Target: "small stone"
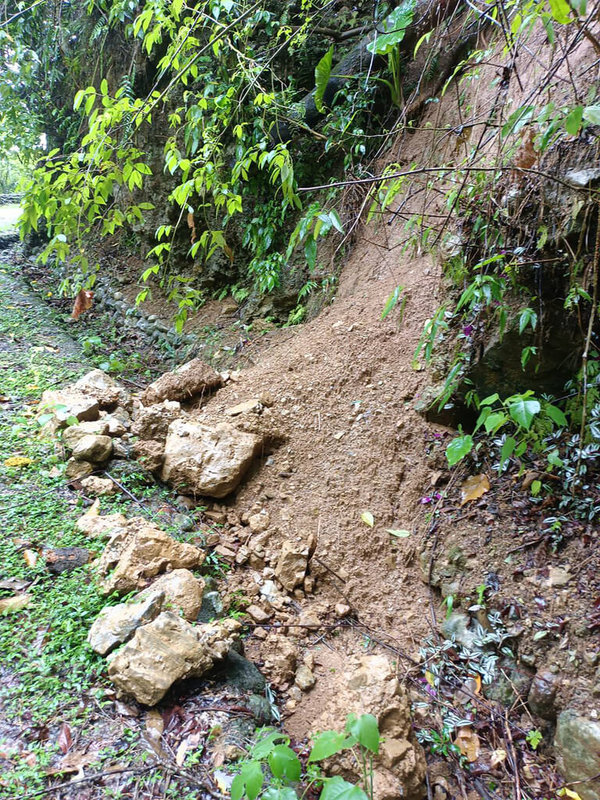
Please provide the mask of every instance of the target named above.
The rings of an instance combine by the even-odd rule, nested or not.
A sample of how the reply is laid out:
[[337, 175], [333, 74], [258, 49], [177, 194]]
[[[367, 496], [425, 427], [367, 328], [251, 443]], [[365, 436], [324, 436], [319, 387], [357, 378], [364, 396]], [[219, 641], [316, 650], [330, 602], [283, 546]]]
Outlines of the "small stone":
[[222, 617], [224, 613], [224, 605], [220, 594], [216, 591], [209, 591], [203, 596], [201, 608], [197, 618], [199, 622], [206, 623]]
[[335, 607], [334, 611], [337, 618], [341, 619], [348, 616], [351, 612], [351, 608], [348, 604], [338, 603]]
[[557, 761], [566, 782], [577, 781], [576, 789], [582, 800], [600, 800], [600, 786], [595, 779], [600, 773], [600, 723], [584, 717], [572, 710], [565, 710], [558, 717], [555, 740], [555, 749], [557, 757]]
[[68, 459], [65, 470], [65, 476], [71, 480], [79, 480], [88, 476], [93, 472], [95, 468], [94, 465], [86, 461], [78, 461], [71, 457]]
[[107, 538], [113, 533], [123, 528], [127, 525], [127, 519], [120, 513], [102, 516], [85, 514], [76, 521], [76, 528], [80, 531], [93, 538]]
[[143, 601], [107, 606], [102, 610], [90, 629], [87, 639], [92, 649], [101, 655], [106, 655], [114, 650], [119, 645], [129, 640], [140, 626], [146, 624], [156, 618], [162, 609], [164, 594], [160, 592], [154, 592]]
[[566, 569], [558, 567], [549, 567], [549, 573], [547, 581], [547, 585], [550, 587], [557, 587], [564, 586], [572, 580], [573, 576]]
[[257, 534], [266, 531], [270, 523], [270, 515], [263, 509], [259, 514], [253, 514], [248, 517], [248, 524], [252, 532]]
[[71, 388], [61, 390], [48, 390], [43, 393], [39, 407], [39, 414], [53, 414], [58, 427], [66, 427], [68, 418], [74, 417], [81, 422], [97, 420], [99, 416], [99, 405], [95, 398], [87, 396], [82, 392]]
[[264, 691], [266, 684], [265, 678], [254, 664], [234, 650], [231, 650], [220, 668], [220, 673], [225, 681], [231, 686], [244, 691], [256, 693]]
[[162, 467], [164, 452], [164, 443], [157, 440], [139, 440], [134, 443], [132, 450], [134, 457], [147, 471], [152, 472], [158, 471]]
[[111, 456], [113, 447], [113, 443], [110, 437], [105, 435], [87, 434], [77, 441], [72, 450], [72, 457], [77, 461], [85, 461], [97, 464], [101, 464], [107, 461]]
[[166, 438], [170, 423], [179, 418], [183, 413], [179, 402], [175, 401], [166, 400], [161, 403], [152, 404], [146, 407], [143, 406], [138, 409], [135, 415], [135, 419], [131, 429], [132, 434], [139, 437], [140, 440], [147, 441], [158, 441], [163, 442]]
[[304, 591], [308, 594], [313, 594], [315, 585], [315, 581], [314, 576], [308, 575], [304, 578], [303, 587]]
[[532, 713], [546, 720], [553, 721], [556, 717], [556, 696], [558, 687], [560, 682], [558, 677], [554, 674], [548, 671], [543, 671], [537, 673], [533, 679], [527, 700], [530, 709]]
[[119, 490], [112, 480], [106, 478], [102, 478], [94, 476], [90, 476], [83, 479], [81, 483], [86, 493], [95, 496], [102, 496], [115, 494]]
[[268, 622], [272, 614], [265, 611], [260, 607], [254, 604], [252, 604], [246, 609], [246, 613], [256, 622], [260, 624], [264, 624]]
[[276, 576], [284, 588], [289, 591], [293, 591], [295, 588], [303, 583], [308, 564], [308, 550], [304, 545], [294, 541], [289, 540], [283, 543], [283, 544], [276, 568]]
[[295, 679], [295, 683], [298, 688], [303, 691], [308, 691], [316, 684], [316, 680], [312, 671], [305, 664], [301, 664], [296, 671]]
[[227, 408], [224, 413], [228, 416], [234, 417], [244, 413], [257, 412], [261, 411], [261, 402], [257, 399], [252, 399], [240, 403], [234, 406]]
[[246, 705], [251, 712], [258, 723], [263, 725], [268, 723], [273, 719], [271, 705], [266, 697], [256, 694], [252, 694], [247, 700]]
[[109, 427], [105, 420], [100, 419], [93, 421], [85, 422], [65, 428], [62, 435], [62, 441], [65, 447], [72, 450], [79, 440], [88, 435], [108, 435]]

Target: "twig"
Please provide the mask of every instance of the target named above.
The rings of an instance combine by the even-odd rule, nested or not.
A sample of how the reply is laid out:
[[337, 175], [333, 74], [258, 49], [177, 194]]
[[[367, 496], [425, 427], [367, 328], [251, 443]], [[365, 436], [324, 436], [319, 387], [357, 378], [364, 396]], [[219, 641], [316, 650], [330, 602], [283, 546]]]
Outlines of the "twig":
[[129, 767], [103, 771], [77, 780], [67, 782], [33, 792], [17, 796], [12, 800], [24, 800], [49, 794], [56, 791], [69, 790], [77, 786], [87, 783], [93, 782], [99, 779], [113, 776], [125, 773], [130, 773], [136, 775], [143, 774], [157, 768], [160, 764], [154, 763], [143, 767]]

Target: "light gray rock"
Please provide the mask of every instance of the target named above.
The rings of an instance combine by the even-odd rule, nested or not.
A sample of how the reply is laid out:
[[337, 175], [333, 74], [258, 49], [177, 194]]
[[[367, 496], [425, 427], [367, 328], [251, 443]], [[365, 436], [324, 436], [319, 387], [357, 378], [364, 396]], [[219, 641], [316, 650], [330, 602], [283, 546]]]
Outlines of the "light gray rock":
[[65, 447], [72, 450], [77, 443], [86, 435], [108, 435], [109, 427], [105, 420], [99, 419], [94, 421], [85, 422], [65, 428], [62, 435], [62, 441]]
[[284, 542], [282, 547], [280, 556], [278, 560], [275, 572], [276, 577], [282, 585], [288, 591], [292, 591], [298, 586], [303, 583], [308, 565], [309, 549], [301, 543], [289, 540]]
[[147, 406], [142, 406], [137, 410], [131, 432], [141, 440], [146, 441], [154, 440], [163, 442], [166, 438], [170, 423], [181, 416], [182, 412], [180, 403], [175, 401], [166, 400], [166, 401]]
[[109, 594], [116, 591], [122, 594], [138, 589], [143, 589], [148, 581], [168, 569], [188, 569], [198, 567], [203, 563], [205, 556], [204, 552], [195, 546], [177, 541], [166, 533], [142, 518], [133, 518], [127, 521], [126, 527], [119, 530], [111, 537], [98, 562], [98, 571], [103, 577], [100, 586], [104, 593]]
[[132, 639], [118, 651], [109, 657], [108, 676], [121, 692], [132, 696], [140, 703], [151, 706], [159, 702], [174, 683], [179, 680], [192, 677], [199, 677], [209, 671], [217, 661], [225, 657], [238, 637], [241, 626], [238, 621], [230, 619], [204, 625], [194, 626], [170, 612], [163, 612], [153, 621], [137, 629]]
[[96, 400], [100, 408], [107, 409], [113, 408], [116, 406], [129, 407], [131, 403], [131, 395], [125, 388], [121, 386], [105, 372], [99, 369], [94, 369], [76, 381], [73, 388]]
[[77, 461], [87, 461], [96, 464], [102, 464], [109, 460], [112, 453], [113, 445], [112, 440], [109, 436], [92, 434], [86, 434], [77, 441], [73, 447], [72, 452], [72, 457]]
[[295, 685], [303, 691], [309, 691], [315, 685], [316, 681], [315, 676], [308, 666], [301, 664], [296, 671], [295, 680]]
[[572, 170], [568, 170], [565, 174], [564, 178], [567, 183], [576, 188], [595, 188], [600, 182], [600, 168], [586, 168], [588, 169]]
[[196, 621], [202, 605], [203, 595], [205, 583], [202, 579], [195, 576], [188, 569], [175, 569], [158, 578], [145, 590], [135, 596], [134, 600], [141, 601], [157, 592], [163, 593], [166, 602], [171, 605], [177, 614], [180, 610], [186, 620], [191, 621]]
[[[600, 722], [591, 720], [581, 716], [572, 710], [565, 710], [558, 716], [555, 740], [555, 749], [559, 768], [567, 782], [584, 780], [588, 778], [597, 777], [600, 773]], [[600, 782], [591, 780], [574, 787], [583, 800], [600, 800]]]
[[140, 626], [148, 623], [155, 619], [161, 611], [164, 599], [164, 593], [155, 591], [142, 601], [105, 607], [94, 622], [88, 634], [87, 640], [92, 649], [101, 655], [106, 655], [114, 650], [118, 646], [129, 640]]
[[93, 538], [106, 538], [120, 530], [126, 528], [128, 521], [124, 515], [117, 513], [103, 516], [88, 514], [86, 513], [76, 521], [76, 528], [80, 531]]
[[221, 498], [231, 493], [239, 484], [259, 450], [263, 440], [255, 434], [242, 432], [226, 423], [219, 424], [213, 428], [194, 421], [175, 420], [169, 427], [165, 448], [161, 477], [165, 482], [174, 487], [181, 493], [194, 496], [203, 495]]

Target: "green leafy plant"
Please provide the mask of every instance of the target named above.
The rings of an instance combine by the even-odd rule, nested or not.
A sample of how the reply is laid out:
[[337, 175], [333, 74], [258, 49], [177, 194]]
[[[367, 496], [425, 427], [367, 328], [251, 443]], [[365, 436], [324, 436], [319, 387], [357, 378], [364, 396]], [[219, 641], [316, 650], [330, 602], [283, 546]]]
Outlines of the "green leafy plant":
[[405, 0], [401, 4], [391, 11], [381, 24], [383, 33], [379, 33], [374, 40], [366, 47], [371, 53], [387, 57], [391, 81], [381, 79], [390, 90], [392, 102], [400, 107], [402, 103], [402, 86], [401, 55], [399, 45], [404, 38], [406, 30], [411, 23], [414, 15], [415, 5], [415, 0]]
[[[315, 783], [322, 784], [321, 800], [373, 800], [373, 756], [379, 752], [380, 737], [376, 718], [369, 714], [349, 714], [344, 732], [326, 731], [315, 736], [307, 761], [305, 772], [298, 756], [290, 746], [290, 738], [277, 731], [263, 728], [259, 733], [257, 741], [250, 751], [248, 760], [244, 761], [232, 784], [231, 795], [232, 800], [254, 800], [259, 796], [268, 800], [298, 800], [297, 785], [305, 785], [302, 795]], [[350, 783], [339, 776], [330, 778], [323, 775], [318, 766], [320, 762], [345, 750], [353, 750], [362, 768], [362, 787]]]

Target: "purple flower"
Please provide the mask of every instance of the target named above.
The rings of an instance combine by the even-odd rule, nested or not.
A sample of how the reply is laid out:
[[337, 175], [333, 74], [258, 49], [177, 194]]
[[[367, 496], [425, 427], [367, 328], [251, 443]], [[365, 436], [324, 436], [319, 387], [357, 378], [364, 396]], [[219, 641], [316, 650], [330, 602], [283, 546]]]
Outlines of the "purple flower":
[[469, 324], [465, 326], [464, 325], [462, 333], [467, 337], [468, 337], [473, 333], [474, 327], [474, 326]]

